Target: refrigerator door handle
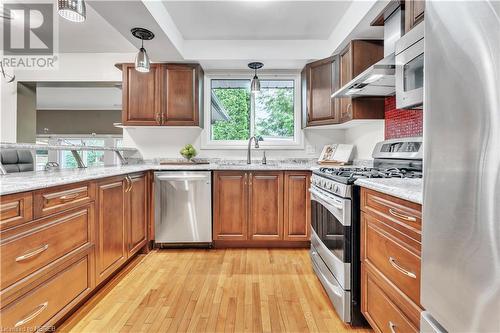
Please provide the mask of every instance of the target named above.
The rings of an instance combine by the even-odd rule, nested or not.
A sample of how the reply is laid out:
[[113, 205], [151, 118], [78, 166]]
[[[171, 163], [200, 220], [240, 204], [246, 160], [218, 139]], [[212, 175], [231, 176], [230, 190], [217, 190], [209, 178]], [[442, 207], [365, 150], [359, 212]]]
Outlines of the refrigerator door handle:
[[406, 275], [414, 279], [416, 279], [416, 274], [412, 272], [405, 269], [399, 265], [393, 257], [389, 257], [388, 261], [394, 268]]

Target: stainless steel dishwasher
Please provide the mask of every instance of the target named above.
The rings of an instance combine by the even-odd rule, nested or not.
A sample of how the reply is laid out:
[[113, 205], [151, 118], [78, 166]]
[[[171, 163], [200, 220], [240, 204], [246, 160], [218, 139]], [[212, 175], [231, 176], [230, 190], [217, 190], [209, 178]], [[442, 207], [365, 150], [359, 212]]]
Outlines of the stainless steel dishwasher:
[[175, 244], [212, 243], [211, 194], [211, 172], [207, 171], [166, 171], [164, 172], [155, 172], [155, 241], [159, 246], [169, 244]]

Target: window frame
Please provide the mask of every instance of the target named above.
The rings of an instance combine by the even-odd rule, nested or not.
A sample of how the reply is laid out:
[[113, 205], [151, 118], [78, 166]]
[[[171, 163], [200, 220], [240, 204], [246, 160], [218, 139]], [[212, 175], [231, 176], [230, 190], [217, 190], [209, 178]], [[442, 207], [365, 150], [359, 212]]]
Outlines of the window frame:
[[[201, 149], [247, 149], [248, 145], [248, 140], [212, 140], [211, 133], [211, 79], [251, 80], [253, 74], [233, 72], [221, 72], [219, 73], [205, 73], [204, 78], [204, 127], [201, 137]], [[294, 72], [268, 72], [260, 73], [259, 71], [258, 75], [260, 80], [289, 80], [294, 81], [294, 140], [267, 140], [258, 142], [262, 149], [268, 149], [272, 150], [279, 149], [304, 149], [304, 135], [301, 127], [302, 123], [301, 106], [301, 86], [300, 73]], [[251, 102], [252, 111], [251, 112], [250, 126], [255, 127], [254, 104], [254, 100], [252, 97]]]

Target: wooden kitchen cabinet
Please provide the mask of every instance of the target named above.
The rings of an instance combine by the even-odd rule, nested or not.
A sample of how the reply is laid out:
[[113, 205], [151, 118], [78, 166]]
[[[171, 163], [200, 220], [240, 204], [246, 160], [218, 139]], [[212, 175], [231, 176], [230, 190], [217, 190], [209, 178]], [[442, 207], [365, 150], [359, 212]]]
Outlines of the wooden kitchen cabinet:
[[337, 99], [332, 99], [331, 94], [339, 88], [338, 61], [339, 61], [337, 56], [327, 58], [307, 64], [304, 70], [303, 84], [305, 84], [305, 89], [302, 97], [305, 102], [304, 106], [305, 110], [307, 126], [313, 126], [339, 123], [339, 103]]
[[124, 175], [106, 179], [97, 183], [97, 199], [96, 203], [97, 215], [97, 231], [96, 254], [96, 279], [98, 283], [104, 280], [109, 276], [127, 260], [127, 253], [125, 248], [126, 240], [126, 216], [125, 197], [126, 181]]
[[139, 72], [135, 70], [134, 64], [122, 64], [122, 121], [123, 125], [148, 125], [150, 126], [161, 125], [161, 73], [163, 69], [161, 65], [157, 64], [152, 64], [148, 73]]
[[376, 331], [385, 332], [395, 331], [418, 332], [422, 308], [420, 304], [421, 248], [421, 205], [397, 198], [368, 189], [362, 188], [361, 193], [361, 258], [362, 262], [361, 279], [361, 307], [363, 313], [371, 325]]
[[310, 171], [287, 172], [279, 171], [215, 171], [214, 177], [213, 238], [216, 247], [238, 246], [297, 247], [309, 246], [310, 220], [309, 181]]
[[409, 31], [418, 24], [423, 21], [424, 17], [425, 5], [425, 0], [405, 0], [405, 32]]
[[264, 172], [250, 172], [249, 176], [250, 206], [250, 230], [249, 238], [253, 240], [278, 240], [283, 239], [283, 172], [279, 171], [266, 171]]
[[141, 73], [136, 71], [133, 64], [122, 64], [123, 78], [123, 100], [122, 123], [126, 125], [173, 126], [202, 126], [201, 118], [203, 109], [203, 71], [200, 65], [196, 64], [152, 64], [149, 73]]
[[199, 118], [202, 110], [201, 106], [204, 100], [200, 96], [200, 92], [203, 87], [203, 71], [199, 65], [189, 64], [166, 64], [162, 73], [163, 82], [162, 89], [163, 102], [162, 109], [163, 117], [162, 125], [181, 126], [198, 126], [200, 123]]
[[128, 219], [127, 234], [127, 249], [129, 257], [139, 251], [147, 242], [148, 203], [148, 188], [147, 175], [145, 173], [141, 174], [131, 175], [129, 179], [129, 186], [126, 190], [127, 192], [125, 208]]
[[[339, 55], [339, 73], [340, 87], [342, 87], [369, 67], [383, 58], [383, 41], [377, 40], [352, 40], [349, 44]], [[344, 97], [342, 98], [334, 98], [339, 100], [339, 114], [340, 122], [343, 123], [351, 120], [364, 119], [384, 119], [384, 97], [360, 97], [356, 98]]]
[[223, 172], [214, 172], [214, 179], [213, 196], [214, 200], [213, 213], [213, 238], [215, 241], [220, 240], [236, 240], [240, 241], [247, 240], [248, 232], [248, 173], [240, 171], [225, 171]]
[[286, 171], [284, 174], [284, 239], [292, 241], [295, 240], [307, 241], [310, 239], [311, 225], [310, 191], [309, 193], [310, 181], [310, 172], [306, 171]]

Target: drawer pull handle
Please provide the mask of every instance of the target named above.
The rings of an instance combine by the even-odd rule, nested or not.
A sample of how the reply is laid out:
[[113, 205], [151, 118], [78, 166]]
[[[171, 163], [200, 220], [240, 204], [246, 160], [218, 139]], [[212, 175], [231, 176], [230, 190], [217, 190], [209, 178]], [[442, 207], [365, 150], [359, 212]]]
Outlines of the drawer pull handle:
[[25, 318], [18, 321], [15, 325], [16, 328], [25, 324], [32, 320], [42, 313], [47, 307], [48, 305], [48, 301], [45, 302], [37, 306], [37, 308], [30, 314]]
[[392, 333], [396, 333], [396, 329], [395, 331], [396, 326], [393, 322], [392, 324], [392, 321], [389, 321], [389, 328], [391, 332]]
[[50, 245], [46, 244], [40, 247], [25, 254], [20, 256], [16, 257], [15, 261], [18, 262], [20, 262], [26, 260], [39, 254], [47, 250], [49, 246]]
[[412, 216], [410, 216], [400, 213], [396, 211], [391, 208], [390, 207], [389, 212], [390, 214], [398, 218], [405, 219], [403, 220], [409, 221], [416, 222], [416, 218]]
[[79, 195], [79, 193], [73, 193], [75, 194], [70, 194], [61, 196], [60, 199], [61, 201], [65, 202], [70, 201], [76, 199]]
[[389, 257], [389, 259], [388, 259], [391, 265], [399, 271], [408, 276], [412, 278], [416, 279], [416, 274], [412, 272], [405, 269], [399, 265], [398, 265], [396, 261], [393, 257]]

